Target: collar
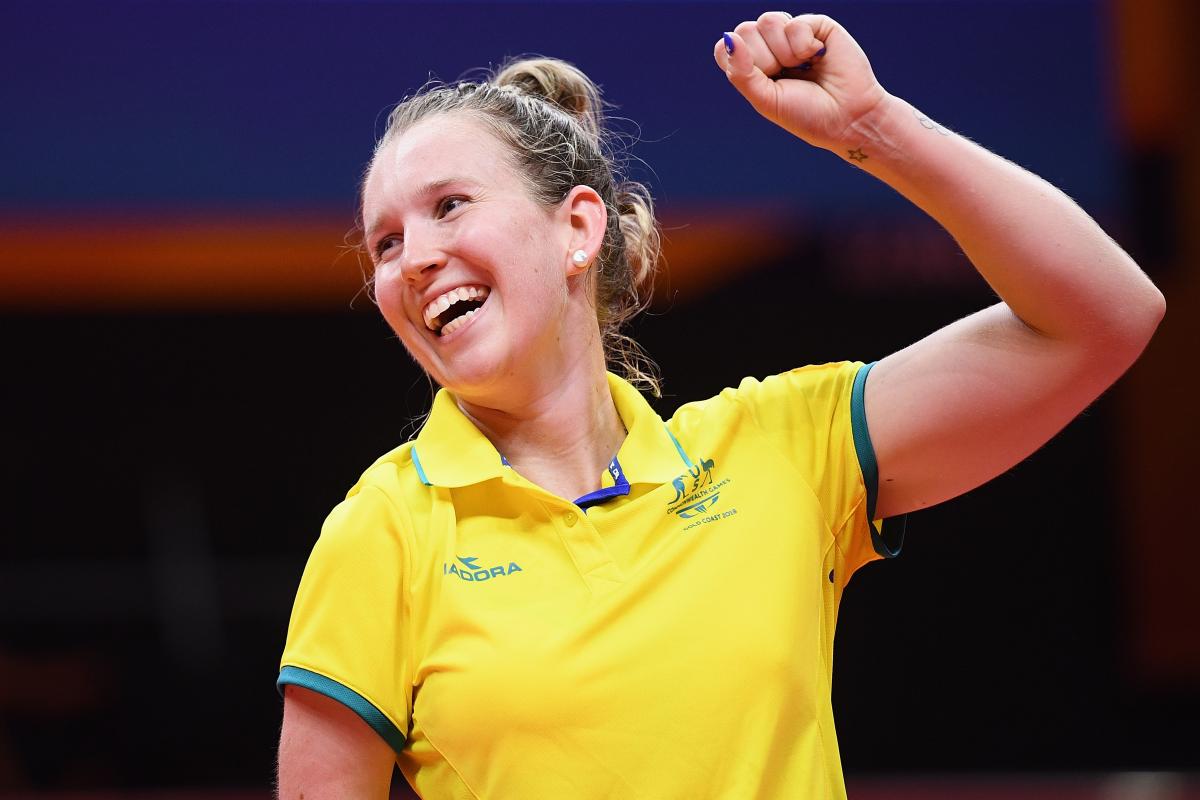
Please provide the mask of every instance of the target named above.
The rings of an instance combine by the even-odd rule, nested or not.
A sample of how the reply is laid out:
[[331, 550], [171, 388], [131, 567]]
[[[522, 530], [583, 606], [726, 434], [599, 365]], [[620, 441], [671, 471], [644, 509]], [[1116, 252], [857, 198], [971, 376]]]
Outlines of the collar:
[[637, 389], [616, 375], [608, 373], [609, 388], [619, 415], [629, 433], [616, 454], [626, 478], [631, 484], [640, 483], [661, 484], [671, 482], [693, 463], [667, 426]]
[[[507, 469], [498, 451], [459, 408], [453, 395], [443, 388], [435, 396], [428, 419], [414, 442], [412, 458], [421, 481], [426, 484], [452, 488], [466, 486], [502, 476]], [[660, 418], [637, 389], [616, 375], [607, 373], [609, 388], [618, 413], [629, 434], [615, 456], [629, 484], [642, 483], [660, 484], [670, 482], [692, 464], [691, 460]], [[606, 476], [604, 484], [612, 486], [612, 476]]]

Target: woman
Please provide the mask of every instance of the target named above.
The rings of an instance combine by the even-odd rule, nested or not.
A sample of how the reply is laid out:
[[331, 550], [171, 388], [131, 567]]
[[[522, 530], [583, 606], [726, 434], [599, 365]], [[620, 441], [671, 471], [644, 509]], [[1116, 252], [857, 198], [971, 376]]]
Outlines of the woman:
[[[869, 559], [895, 554], [874, 523], [949, 499], [1001, 473], [1040, 446], [1127, 369], [1147, 343], [1164, 312], [1163, 297], [1130, 259], [1070, 200], [1045, 182], [945, 129], [881, 87], [856, 41], [828, 17], [769, 12], [723, 36], [713, 54], [729, 80], [765, 118], [886, 181], [946, 226], [1002, 300], [870, 366], [848, 363], [808, 367], [728, 389], [661, 422], [630, 384], [605, 369], [654, 385], [617, 329], [643, 302], [638, 290], [656, 260], [649, 198], [617, 183], [599, 145], [598, 102], [591, 82], [561, 61], [512, 64], [489, 83], [431, 90], [397, 107], [363, 185], [362, 214], [379, 307], [408, 350], [442, 389], [418, 438], [379, 459], [329, 517], [301, 583], [279, 677], [285, 700], [279, 776], [281, 797], [385, 796], [393, 762], [424, 797], [842, 797], [844, 792], [830, 705], [830, 666], [836, 607], [850, 574]], [[786, 581], [764, 580], [763, 563], [786, 571]]]

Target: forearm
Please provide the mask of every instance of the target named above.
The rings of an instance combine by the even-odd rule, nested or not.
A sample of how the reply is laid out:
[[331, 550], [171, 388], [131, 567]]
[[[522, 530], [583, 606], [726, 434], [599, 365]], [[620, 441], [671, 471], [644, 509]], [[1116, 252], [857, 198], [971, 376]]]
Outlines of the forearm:
[[995, 291], [1028, 327], [1052, 339], [1105, 348], [1123, 344], [1140, 351], [1163, 315], [1163, 296], [1126, 253], [1073, 201], [1046, 181], [934, 123], [906, 102], [889, 95], [876, 111], [851, 128], [850, 144], [839, 155], [886, 182], [942, 224]]

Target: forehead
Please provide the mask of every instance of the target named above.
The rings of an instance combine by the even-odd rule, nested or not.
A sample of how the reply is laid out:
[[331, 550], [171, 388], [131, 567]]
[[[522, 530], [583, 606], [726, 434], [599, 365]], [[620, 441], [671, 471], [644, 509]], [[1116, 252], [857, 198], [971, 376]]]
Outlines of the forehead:
[[364, 205], [368, 206], [385, 198], [403, 198], [432, 183], [452, 179], [461, 179], [485, 185], [508, 185], [517, 178], [507, 148], [484, 121], [472, 115], [459, 113], [448, 113], [424, 119], [389, 141], [376, 155], [364, 187]]

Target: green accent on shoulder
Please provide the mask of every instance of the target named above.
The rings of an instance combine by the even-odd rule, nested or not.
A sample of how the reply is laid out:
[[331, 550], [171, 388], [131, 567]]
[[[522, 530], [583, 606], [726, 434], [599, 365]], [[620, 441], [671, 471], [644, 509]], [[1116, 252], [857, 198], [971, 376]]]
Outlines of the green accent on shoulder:
[[664, 428], [681, 458], [689, 469], [693, 469], [694, 465], [676, 438], [664, 424]]
[[411, 449], [411, 456], [413, 464], [422, 483], [427, 486], [431, 486], [432, 484], [427, 477], [420, 462], [415, 444]]
[[326, 696], [343, 704], [356, 713], [398, 753], [403, 749], [406, 740], [404, 735], [376, 706], [356, 692], [330, 678], [302, 668], [291, 666], [286, 666], [281, 669], [277, 683], [277, 690], [283, 695], [283, 686], [288, 684], [300, 686]]
[[[878, 492], [878, 465], [868, 429], [865, 407], [865, 386], [868, 375], [877, 362], [871, 362], [860, 367], [854, 378], [851, 395], [851, 423], [854, 446], [866, 489], [867, 518], [873, 546], [877, 554], [884, 558], [894, 558], [900, 554], [906, 527], [906, 518], [902, 517], [895, 521], [900, 523], [898, 536], [891, 537], [893, 527], [890, 520], [885, 522], [888, 536], [884, 536], [876, 527], [874, 521]], [[887, 538], [896, 538], [894, 546], [889, 545]]]

